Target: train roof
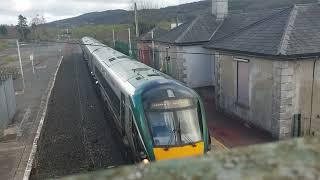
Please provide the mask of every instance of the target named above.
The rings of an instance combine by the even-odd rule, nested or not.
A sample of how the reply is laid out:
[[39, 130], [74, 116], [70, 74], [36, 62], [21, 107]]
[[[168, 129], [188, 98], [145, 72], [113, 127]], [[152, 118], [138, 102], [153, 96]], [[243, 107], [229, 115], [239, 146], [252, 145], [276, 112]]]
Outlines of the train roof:
[[88, 48], [91, 52], [103, 65], [107, 67], [120, 79], [124, 82], [128, 82], [137, 89], [139, 87], [143, 84], [153, 81], [162, 82], [168, 81], [168, 80], [172, 82], [173, 79], [169, 76], [146, 65], [128, 56], [109, 47], [92, 38], [88, 37], [83, 37], [82, 41]]

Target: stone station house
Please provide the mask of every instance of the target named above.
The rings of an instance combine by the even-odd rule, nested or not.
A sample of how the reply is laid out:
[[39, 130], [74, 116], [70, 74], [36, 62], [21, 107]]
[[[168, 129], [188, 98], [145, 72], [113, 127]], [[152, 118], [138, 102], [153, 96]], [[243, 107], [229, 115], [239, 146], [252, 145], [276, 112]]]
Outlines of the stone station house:
[[215, 35], [205, 47], [211, 50], [214, 55], [215, 69], [215, 90], [216, 104], [219, 109], [227, 113], [240, 118], [245, 121], [268, 131], [275, 137], [281, 139], [305, 135], [315, 135], [320, 134], [320, 63], [319, 59], [320, 51], [320, 4], [303, 4], [267, 12], [238, 16], [238, 22], [231, 17], [227, 17], [223, 24]]

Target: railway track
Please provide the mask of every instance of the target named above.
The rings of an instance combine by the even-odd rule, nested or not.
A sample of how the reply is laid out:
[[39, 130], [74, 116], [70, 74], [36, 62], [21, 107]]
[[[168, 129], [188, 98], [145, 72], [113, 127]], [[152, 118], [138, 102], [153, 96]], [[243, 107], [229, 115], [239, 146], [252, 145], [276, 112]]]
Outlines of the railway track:
[[97, 95], [90, 79], [86, 65], [81, 56], [79, 46], [72, 46], [70, 49], [71, 54], [64, 58], [57, 76], [56, 83], [49, 101], [48, 109], [41, 137], [39, 141], [37, 154], [31, 179], [37, 179], [54, 178], [72, 174], [101, 169], [131, 163], [124, 157], [125, 149], [112, 122], [112, 116], [104, 107], [104, 105]]

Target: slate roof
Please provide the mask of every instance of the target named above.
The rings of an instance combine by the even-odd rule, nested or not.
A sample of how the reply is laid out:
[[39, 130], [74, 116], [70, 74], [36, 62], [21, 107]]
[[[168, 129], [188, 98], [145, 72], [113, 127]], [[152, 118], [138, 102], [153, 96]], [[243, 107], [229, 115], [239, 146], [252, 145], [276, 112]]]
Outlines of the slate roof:
[[[263, 55], [280, 56], [278, 55], [287, 56], [298, 56], [310, 54], [320, 53], [320, 4], [305, 4], [303, 5], [297, 5], [269, 13], [264, 12], [260, 15], [256, 15], [257, 19], [252, 16], [248, 19], [239, 17], [230, 17], [230, 19], [226, 19], [224, 23], [215, 34], [209, 43], [205, 47], [216, 49], [250, 53]], [[243, 26], [236, 22], [243, 22]]]
[[158, 38], [155, 41], [166, 43], [175, 44], [200, 44], [204, 42], [208, 42], [212, 36], [213, 34], [219, 26], [220, 22], [217, 22], [215, 17], [211, 14], [204, 14], [206, 15], [201, 15], [192, 20], [177, 27], [169, 31], [169, 32]]
[[168, 31], [157, 26], [147, 33], [141, 36], [139, 40], [144, 42], [148, 42], [152, 41], [152, 30], [154, 34], [154, 39], [158, 38], [162, 35], [168, 32]]

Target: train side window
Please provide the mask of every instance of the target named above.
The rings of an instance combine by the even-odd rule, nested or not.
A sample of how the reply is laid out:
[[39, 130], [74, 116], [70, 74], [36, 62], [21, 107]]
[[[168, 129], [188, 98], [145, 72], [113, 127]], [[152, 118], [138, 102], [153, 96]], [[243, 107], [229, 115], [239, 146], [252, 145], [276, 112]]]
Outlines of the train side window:
[[203, 134], [203, 128], [202, 115], [200, 103], [198, 101], [198, 108], [197, 108], [199, 120], [199, 124], [201, 129], [201, 133]]
[[129, 108], [128, 118], [128, 122], [129, 128], [128, 126], [129, 132], [131, 137], [133, 137], [134, 132], [133, 131], [133, 127], [135, 127], [134, 123], [133, 120], [134, 122], [133, 114], [131, 108]]
[[99, 81], [106, 93], [108, 97], [111, 102], [112, 108], [115, 112], [118, 118], [119, 116], [120, 118], [120, 100], [109, 84], [104, 77], [102, 73], [96, 66], [95, 69], [95, 73]]

